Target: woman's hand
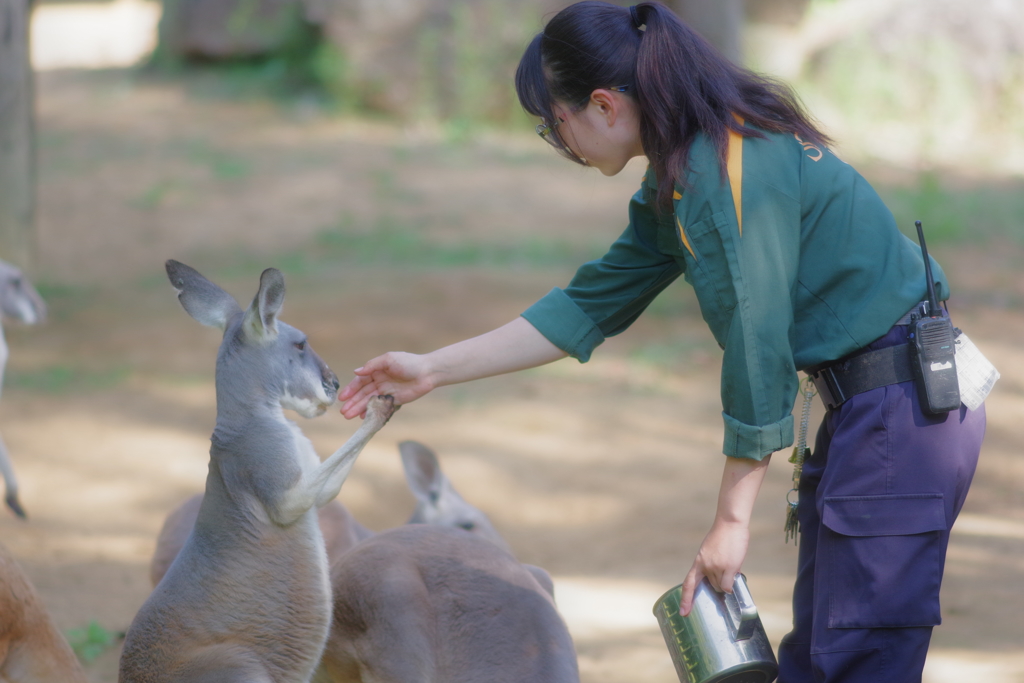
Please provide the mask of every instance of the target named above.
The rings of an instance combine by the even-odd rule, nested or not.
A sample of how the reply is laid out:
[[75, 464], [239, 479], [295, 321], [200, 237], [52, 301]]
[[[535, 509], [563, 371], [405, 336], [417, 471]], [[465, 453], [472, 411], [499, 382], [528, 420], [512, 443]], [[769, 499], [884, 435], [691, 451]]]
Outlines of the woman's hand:
[[683, 583], [680, 604], [680, 615], [687, 616], [692, 607], [694, 593], [701, 579], [706, 576], [714, 590], [732, 592], [733, 581], [745, 558], [749, 542], [749, 525], [753, 506], [770, 460], [770, 455], [759, 461], [743, 458], [727, 457], [719, 493], [715, 520], [709, 532], [702, 543], [697, 556]]
[[340, 393], [338, 397], [344, 404], [340, 412], [348, 419], [364, 416], [369, 399], [377, 395], [392, 395], [397, 406], [416, 400], [436, 387], [431, 381], [426, 356], [402, 352], [390, 352], [373, 359], [354, 371], [356, 376]]
[[683, 583], [680, 605], [680, 615], [687, 616], [692, 607], [694, 593], [702, 577], [707, 577], [712, 588], [717, 591], [731, 593], [735, 576], [740, 570], [747, 551], [749, 540], [749, 529], [745, 524], [722, 522], [717, 521], [703, 541], [696, 558]]
[[555, 346], [523, 318], [519, 317], [506, 325], [476, 337], [453, 344], [423, 355], [400, 352], [390, 352], [371, 360], [355, 371], [356, 377], [343, 389], [338, 398], [345, 403], [340, 412], [348, 419], [364, 415], [368, 400], [374, 395], [389, 394], [394, 397], [396, 405], [408, 403], [439, 387], [539, 366], [566, 357], [566, 353]]

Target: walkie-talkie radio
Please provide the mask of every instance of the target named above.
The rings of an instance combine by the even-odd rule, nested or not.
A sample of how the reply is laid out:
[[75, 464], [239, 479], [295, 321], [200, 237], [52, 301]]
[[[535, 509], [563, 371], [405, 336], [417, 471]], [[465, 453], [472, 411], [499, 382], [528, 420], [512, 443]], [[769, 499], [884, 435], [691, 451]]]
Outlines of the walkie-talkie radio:
[[928, 300], [919, 313], [913, 316], [910, 326], [910, 336], [915, 373], [923, 410], [934, 415], [942, 415], [960, 407], [961, 402], [955, 357], [954, 328], [948, 316], [944, 316], [937, 300], [932, 272], [921, 221], [915, 222], [923, 256], [927, 284]]

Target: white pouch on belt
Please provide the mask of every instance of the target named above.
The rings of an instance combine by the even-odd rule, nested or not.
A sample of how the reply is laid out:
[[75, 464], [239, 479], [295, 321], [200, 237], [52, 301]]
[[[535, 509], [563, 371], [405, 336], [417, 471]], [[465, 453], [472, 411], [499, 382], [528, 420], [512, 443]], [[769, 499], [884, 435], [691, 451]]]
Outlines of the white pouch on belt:
[[960, 395], [962, 403], [973, 411], [980, 407], [1001, 375], [992, 364], [980, 351], [965, 333], [961, 332], [955, 339], [955, 361]]

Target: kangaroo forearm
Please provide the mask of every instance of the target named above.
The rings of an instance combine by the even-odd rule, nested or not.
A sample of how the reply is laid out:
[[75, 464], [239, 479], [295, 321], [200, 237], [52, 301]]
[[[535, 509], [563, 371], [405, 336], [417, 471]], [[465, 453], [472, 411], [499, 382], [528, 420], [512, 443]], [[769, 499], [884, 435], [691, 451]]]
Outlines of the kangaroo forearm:
[[323, 476], [318, 478], [312, 489], [314, 498], [313, 503], [318, 509], [337, 497], [343, 484], [356, 461], [357, 457], [365, 444], [365, 440], [354, 452], [347, 452], [343, 454], [337, 464], [329, 470], [325, 471]]
[[313, 472], [307, 483], [307, 489], [311, 495], [311, 504], [321, 507], [335, 498], [348, 475], [358, 456], [369, 441], [386, 423], [391, 413], [390, 408], [385, 416], [379, 411], [369, 413], [355, 433], [334, 453], [330, 456]]
[[335, 498], [338, 494], [359, 453], [370, 437], [366, 437], [354, 450], [341, 449], [309, 475], [302, 478], [299, 483], [282, 496], [272, 516], [274, 523], [286, 526], [293, 523], [310, 509], [322, 507]]
[[303, 475], [297, 484], [284, 493], [276, 506], [276, 512], [272, 514], [275, 522], [284, 525], [291, 524], [314, 506], [321, 507], [335, 498], [362, 449], [383, 425], [384, 421], [367, 417], [346, 443], [317, 467]]
[[444, 347], [426, 355], [427, 360], [431, 365], [435, 386], [444, 386], [540, 366], [567, 357], [567, 353], [555, 346], [524, 318], [520, 317], [501, 327], [479, 336]]

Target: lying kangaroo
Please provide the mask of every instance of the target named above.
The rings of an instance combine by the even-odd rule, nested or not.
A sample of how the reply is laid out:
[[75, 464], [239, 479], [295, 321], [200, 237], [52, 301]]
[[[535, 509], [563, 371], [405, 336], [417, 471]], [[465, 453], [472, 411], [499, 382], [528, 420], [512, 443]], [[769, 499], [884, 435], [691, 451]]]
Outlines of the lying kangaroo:
[[86, 683], [86, 676], [69, 644], [53, 622], [28, 578], [4, 546], [0, 545], [0, 681], [7, 683]]
[[435, 454], [417, 442], [403, 442], [400, 447], [407, 480], [418, 502], [409, 524], [376, 534], [358, 543], [332, 565], [331, 582], [334, 593], [333, 617], [329, 639], [315, 680], [319, 683], [579, 683], [576, 655], [568, 629], [555, 608], [551, 579], [543, 569], [518, 563], [484, 514], [461, 499], [439, 467]]
[[[4, 318], [16, 319], [28, 325], [33, 325], [43, 321], [46, 315], [46, 304], [34, 287], [18, 268], [7, 262], [0, 260], [0, 388], [2, 385], [4, 372], [9, 353], [8, 347], [3, 333], [2, 322]], [[26, 514], [18, 498], [18, 484], [4, 443], [0, 439], [0, 470], [5, 482], [5, 503], [18, 517], [25, 518]]]
[[379, 396], [372, 399], [362, 425], [342, 448], [321, 463], [311, 443], [281, 410], [287, 407], [310, 419], [322, 414], [335, 400], [339, 380], [308, 344], [303, 332], [278, 320], [285, 293], [282, 274], [273, 268], [262, 272], [258, 294], [244, 313], [232, 297], [193, 269], [175, 261], [167, 261], [167, 273], [185, 310], [199, 322], [224, 330], [216, 367], [217, 423], [213, 433], [206, 489], [192, 533], [128, 629], [120, 663], [120, 683], [303, 683], [310, 680], [322, 652], [330, 621], [330, 586], [323, 538], [317, 524], [316, 509], [335, 499], [360, 450], [389, 419], [394, 409], [392, 397]]
[[[574, 648], [568, 630], [553, 605], [553, 583], [544, 569], [518, 563], [485, 514], [461, 497], [442, 470], [434, 453], [418, 442], [406, 441], [399, 446], [407, 483], [417, 502], [407, 525], [375, 535], [356, 521], [338, 501], [320, 510], [320, 525], [327, 543], [334, 600], [333, 622], [320, 669], [314, 679], [318, 683], [494, 682], [539, 683], [575, 683], [579, 681]], [[160, 534], [151, 567], [151, 577], [156, 586], [194, 524], [202, 498], [202, 493], [188, 500], [169, 515]]]

